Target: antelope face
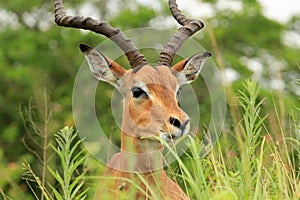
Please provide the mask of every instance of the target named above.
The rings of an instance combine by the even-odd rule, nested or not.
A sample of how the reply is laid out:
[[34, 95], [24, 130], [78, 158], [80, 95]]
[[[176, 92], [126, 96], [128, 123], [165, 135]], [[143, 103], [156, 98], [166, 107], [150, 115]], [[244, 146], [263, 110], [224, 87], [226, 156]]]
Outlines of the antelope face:
[[191, 82], [197, 78], [206, 58], [210, 56], [206, 51], [195, 55], [190, 58], [180, 62], [171, 68], [163, 65], [154, 67], [147, 65], [134, 69], [126, 70], [116, 63], [102, 55], [100, 52], [85, 45], [80, 45], [81, 50], [85, 56], [92, 73], [98, 79], [110, 83], [120, 91], [124, 97], [122, 131], [128, 135], [142, 139], [152, 139], [156, 137], [160, 137], [167, 141], [175, 141], [182, 136], [189, 132], [190, 120], [188, 116], [180, 107], [178, 101], [178, 95], [180, 86]]
[[186, 113], [179, 107], [177, 95], [180, 87], [176, 78], [173, 74], [171, 69], [165, 66], [153, 67], [146, 65], [136, 72], [135, 73], [131, 70], [125, 74], [124, 80], [126, 85], [125, 102], [124, 109], [126, 114], [124, 115], [123, 119], [130, 119], [131, 123], [127, 121], [126, 124], [132, 124], [129, 131], [138, 130], [128, 134], [133, 134], [138, 137], [146, 137], [159, 136], [163, 139], [168, 140], [175, 140], [183, 135], [188, 133], [189, 129], [189, 122], [190, 120]]

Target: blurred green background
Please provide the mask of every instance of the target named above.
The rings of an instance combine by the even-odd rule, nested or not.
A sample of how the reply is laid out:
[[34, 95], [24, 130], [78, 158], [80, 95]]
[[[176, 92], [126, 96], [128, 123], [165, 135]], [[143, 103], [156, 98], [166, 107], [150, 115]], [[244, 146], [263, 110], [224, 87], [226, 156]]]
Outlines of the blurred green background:
[[[30, 0], [32, 1], [18, 0], [11, 1], [0, 0], [0, 131], [0, 194], [5, 194], [13, 199], [34, 199], [27, 184], [22, 178], [24, 171], [22, 163], [26, 161], [30, 163], [38, 174], [43, 173], [42, 163], [51, 160], [43, 160], [43, 145], [40, 136], [47, 138], [46, 144], [51, 143], [55, 132], [66, 125], [70, 126], [74, 125], [72, 114], [72, 90], [76, 73], [84, 59], [78, 48], [78, 44], [82, 42], [95, 46], [106, 38], [89, 32], [57, 27], [54, 22], [52, 1]], [[299, 104], [300, 89], [296, 82], [300, 77], [300, 12], [286, 20], [277, 21], [269, 18], [263, 14], [269, 7], [263, 7], [257, 0], [227, 1], [210, 0], [201, 1], [184, 2], [184, 12], [190, 17], [194, 15], [201, 15], [202, 10], [209, 8], [211, 12], [201, 18], [205, 20], [206, 28], [193, 37], [205, 48], [213, 53], [213, 58], [216, 63], [234, 89], [241, 88], [241, 81], [250, 76], [259, 82], [263, 90], [263, 96], [268, 98], [266, 104], [264, 112], [269, 114], [268, 124], [275, 136], [279, 129], [275, 121], [276, 112], [268, 110], [268, 106], [277, 105], [282, 120], [286, 120], [293, 107]], [[127, 0], [65, 0], [64, 4], [68, 13], [89, 16], [92, 12], [92, 17], [108, 20], [113, 26], [119, 27], [124, 31], [134, 28], [147, 27], [157, 27], [168, 28], [176, 30], [177, 26], [176, 22], [171, 18], [166, 1], [160, 0], [147, 1]], [[97, 112], [104, 130], [112, 136], [115, 143], [119, 142], [118, 129], [113, 120], [110, 107], [111, 86], [102, 84], [98, 91], [96, 99]], [[198, 84], [194, 84], [195, 90], [200, 90], [199, 94], [200, 107], [202, 114], [201, 129], [209, 118], [209, 97], [200, 79]], [[232, 129], [232, 112], [227, 115], [227, 128]], [[145, 53], [149, 60], [156, 60], [158, 56]], [[119, 63], [129, 67], [126, 59], [119, 58]], [[234, 107], [234, 101], [228, 96], [228, 107]], [[195, 12], [195, 6], [200, 10]], [[194, 11], [189, 14], [189, 8]], [[180, 0], [179, 5], [183, 5]]]

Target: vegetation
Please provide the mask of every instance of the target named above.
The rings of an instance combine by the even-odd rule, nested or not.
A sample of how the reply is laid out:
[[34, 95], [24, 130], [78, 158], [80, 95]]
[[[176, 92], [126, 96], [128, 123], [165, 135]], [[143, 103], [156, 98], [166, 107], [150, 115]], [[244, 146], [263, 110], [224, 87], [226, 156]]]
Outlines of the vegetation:
[[[58, 183], [59, 189], [54, 185], [48, 183], [50, 188], [51, 188], [51, 192], [48, 191], [46, 187], [45, 181], [41, 181], [41, 180], [33, 171], [28, 163], [23, 164], [26, 170], [25, 179], [28, 183], [29, 187], [30, 185], [29, 181], [37, 183], [38, 187], [42, 191], [41, 195], [41, 199], [48, 199], [46, 200], [55, 199], [59, 200], [68, 199], [72, 199], [81, 200], [85, 199], [86, 195], [87, 189], [81, 191], [84, 182], [83, 178], [85, 174], [83, 171], [79, 176], [74, 177], [75, 171], [78, 170], [79, 166], [83, 164], [87, 156], [83, 155], [84, 151], [75, 152], [79, 147], [82, 141], [80, 140], [76, 142], [75, 139], [77, 137], [77, 133], [71, 128], [65, 127], [55, 135], [55, 139], [58, 147], [51, 146], [59, 159], [62, 169], [61, 174], [58, 170], [54, 170], [49, 167], [48, 166], [48, 170]], [[34, 195], [38, 200], [39, 198], [35, 191], [31, 188]]]
[[[300, 199], [300, 169], [299, 84], [300, 48], [292, 34], [299, 31], [300, 15], [292, 18], [285, 24], [266, 18], [262, 13], [262, 9], [257, 1], [241, 1], [241, 10], [220, 9], [216, 1], [206, 0], [216, 13], [212, 17], [206, 18], [206, 29], [193, 38], [214, 54], [213, 58], [221, 72], [230, 76], [225, 82], [228, 110], [223, 131], [213, 150], [204, 157], [199, 157], [201, 149], [201, 135], [208, 134], [206, 126], [210, 118], [210, 98], [204, 82], [200, 79], [193, 86], [198, 95], [201, 118], [199, 132], [199, 139], [193, 140], [188, 150], [178, 161], [167, 168], [169, 175], [175, 179], [192, 199]], [[97, 183], [97, 177], [104, 168], [87, 153], [75, 131], [69, 128], [59, 129], [66, 126], [74, 126], [72, 114], [72, 89], [76, 73], [83, 59], [78, 51], [78, 44], [82, 42], [97, 46], [104, 38], [94, 34], [71, 29], [61, 29], [54, 24], [52, 14], [53, 6], [51, 1], [1, 1], [0, 17], [1, 36], [0, 45], [0, 91], [0, 199], [91, 199]], [[156, 0], [158, 8], [148, 7], [138, 1], [127, 0], [121, 1], [113, 0], [89, 1], [87, 5], [80, 0], [65, 2], [65, 7], [72, 8], [71, 12], [83, 14], [82, 6], [93, 10], [102, 18], [107, 19], [123, 30], [140, 27], [154, 26], [165, 27], [163, 21], [169, 16], [165, 0]], [[113, 119], [110, 108], [110, 101], [112, 90], [110, 86], [102, 84], [97, 88], [96, 108], [99, 121], [104, 131], [110, 135], [115, 144], [119, 143], [119, 130]], [[144, 50], [148, 60], [155, 60], [157, 56]], [[128, 66], [124, 58], [120, 57], [117, 62]], [[117, 2], [114, 11], [110, 6]], [[176, 154], [170, 147], [171, 153]]]
[[[182, 175], [178, 177], [178, 173], [175, 173], [178, 179], [184, 179], [187, 191], [189, 195], [193, 199], [282, 199], [299, 199], [299, 165], [295, 159], [299, 159], [300, 150], [299, 148], [300, 142], [296, 139], [296, 135], [287, 137], [285, 132], [282, 133], [282, 147], [276, 144], [266, 127], [266, 120], [267, 116], [262, 117], [260, 113], [264, 100], [258, 100], [260, 93], [260, 89], [255, 81], [244, 81], [244, 89], [238, 93], [239, 104], [243, 109], [242, 120], [238, 123], [239, 129], [231, 133], [235, 138], [230, 140], [231, 145], [227, 145], [232, 148], [230, 154], [224, 154], [224, 147], [221, 139], [217, 144], [213, 151], [206, 157], [200, 160], [197, 156], [200, 152], [201, 146], [198, 140], [193, 140], [185, 158], [178, 161], [178, 168]], [[290, 145], [297, 148], [291, 151]], [[232, 143], [238, 144], [235, 148]]]

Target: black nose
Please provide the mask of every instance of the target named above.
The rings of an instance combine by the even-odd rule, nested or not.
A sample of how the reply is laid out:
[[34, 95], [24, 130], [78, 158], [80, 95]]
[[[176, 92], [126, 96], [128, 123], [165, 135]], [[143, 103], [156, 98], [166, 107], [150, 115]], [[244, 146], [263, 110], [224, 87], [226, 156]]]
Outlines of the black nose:
[[169, 120], [172, 125], [179, 129], [181, 128], [181, 122], [176, 118], [172, 117], [171, 116]]

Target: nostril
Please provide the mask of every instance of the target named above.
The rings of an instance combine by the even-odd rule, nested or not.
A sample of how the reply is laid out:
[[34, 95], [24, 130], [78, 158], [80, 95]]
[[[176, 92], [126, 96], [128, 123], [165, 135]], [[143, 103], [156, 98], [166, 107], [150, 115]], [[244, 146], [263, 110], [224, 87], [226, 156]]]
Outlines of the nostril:
[[170, 118], [170, 123], [174, 126], [178, 128], [182, 127], [181, 126], [181, 123], [180, 122], [177, 118], [171, 117]]

